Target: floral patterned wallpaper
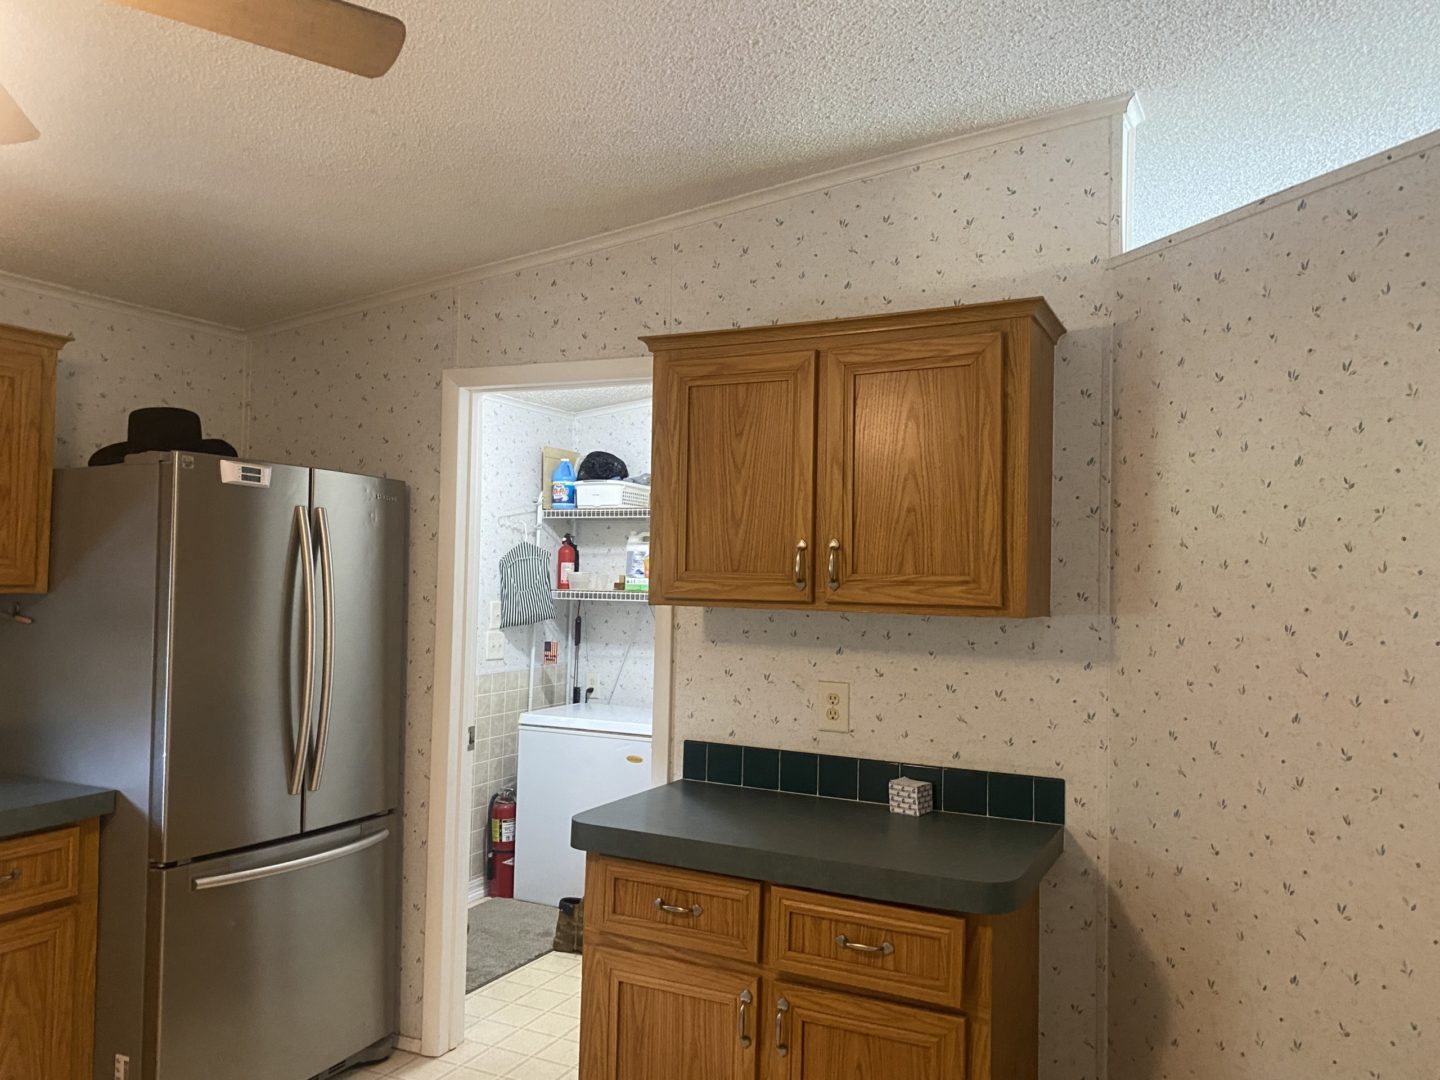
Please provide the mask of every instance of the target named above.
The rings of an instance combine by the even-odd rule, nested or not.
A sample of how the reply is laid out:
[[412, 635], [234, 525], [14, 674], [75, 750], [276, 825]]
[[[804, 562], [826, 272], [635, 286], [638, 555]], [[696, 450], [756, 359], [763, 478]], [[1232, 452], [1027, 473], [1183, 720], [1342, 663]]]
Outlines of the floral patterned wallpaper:
[[1440, 139], [1430, 148], [1116, 267], [1106, 303], [1116, 319], [1114, 458], [1114, 653], [1111, 678], [1110, 1073], [1118, 1079], [1332, 1077], [1403, 1080], [1439, 1077], [1440, 941], [1440, 730], [1435, 723], [1440, 625], [1440, 500], [1434, 455], [1440, 447]]
[[[1104, 278], [1117, 210], [1112, 179], [1112, 123], [1097, 121], [872, 177], [579, 258], [458, 287], [459, 367], [643, 354], [640, 334], [827, 317], [1039, 294], [1047, 295], [1069, 329], [1057, 356], [1053, 618], [1029, 622], [680, 610], [675, 643], [675, 754], [685, 738], [758, 744], [1064, 776], [1070, 796], [1068, 850], [1043, 887], [1042, 1057], [1045, 1077], [1083, 1080], [1100, 1075], [1096, 1048], [1103, 1046], [1104, 869], [1107, 845], [1105, 673], [1111, 634], [1105, 614], [1108, 495], [1101, 463], [1107, 454], [1106, 366], [1111, 331]], [[812, 720], [815, 683], [824, 678], [851, 682], [853, 733], [844, 736], [816, 734]]]
[[139, 406], [166, 405], [192, 409], [201, 415], [206, 436], [223, 438], [240, 448], [244, 440], [243, 403], [245, 389], [246, 343], [242, 335], [117, 305], [87, 303], [84, 299], [0, 281], [0, 322], [76, 338], [63, 348], [57, 368], [55, 466], [83, 466], [96, 448], [126, 439], [128, 413]]
[[418, 1036], [423, 939], [431, 710], [436, 636], [434, 598], [437, 579], [440, 448], [440, 385], [442, 369], [453, 365], [455, 331], [453, 291], [447, 290], [251, 340], [250, 454], [261, 458], [398, 478], [409, 485], [411, 525], [403, 825], [402, 970], [401, 1031]]

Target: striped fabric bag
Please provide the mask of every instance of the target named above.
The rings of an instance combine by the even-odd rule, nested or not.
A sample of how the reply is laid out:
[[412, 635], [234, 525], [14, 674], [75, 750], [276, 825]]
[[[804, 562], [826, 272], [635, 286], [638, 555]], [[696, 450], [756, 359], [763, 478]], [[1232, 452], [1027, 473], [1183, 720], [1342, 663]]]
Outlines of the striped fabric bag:
[[515, 546], [502, 557], [499, 564], [500, 576], [501, 628], [529, 625], [554, 618], [555, 610], [550, 591], [551, 557], [545, 550], [533, 543], [523, 542]]

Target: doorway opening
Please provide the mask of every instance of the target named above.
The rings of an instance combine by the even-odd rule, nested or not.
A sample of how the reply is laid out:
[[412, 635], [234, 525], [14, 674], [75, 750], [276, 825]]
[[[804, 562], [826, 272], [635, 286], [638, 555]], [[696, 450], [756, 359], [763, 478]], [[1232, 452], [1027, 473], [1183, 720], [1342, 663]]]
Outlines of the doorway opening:
[[[668, 780], [671, 612], [647, 603], [651, 402], [650, 359], [642, 358], [448, 372], [445, 377], [446, 439], [434, 753], [429, 850], [446, 854], [429, 861], [421, 1053], [440, 1054], [457, 1045], [489, 1005], [485, 993], [505, 997], [543, 977], [570, 985], [579, 969], [554, 955], [563, 902], [583, 894], [583, 856], [568, 846], [571, 815]], [[569, 495], [568, 472], [575, 472], [576, 506], [555, 495]]]

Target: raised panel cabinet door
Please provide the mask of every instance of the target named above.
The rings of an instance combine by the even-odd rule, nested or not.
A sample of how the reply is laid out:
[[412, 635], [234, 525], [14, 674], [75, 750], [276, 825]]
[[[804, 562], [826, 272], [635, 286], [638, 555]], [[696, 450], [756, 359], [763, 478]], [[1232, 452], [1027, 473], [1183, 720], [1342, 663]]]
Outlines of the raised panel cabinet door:
[[582, 993], [580, 1080], [756, 1080], [760, 990], [758, 976], [629, 953], [598, 945], [585, 948]]
[[0, 592], [44, 592], [48, 585], [49, 527], [53, 439], [55, 348], [10, 338], [0, 327]]
[[965, 1019], [955, 1016], [782, 982], [769, 983], [766, 1001], [766, 1080], [965, 1080]]
[[1005, 338], [995, 331], [841, 347], [823, 354], [820, 372], [819, 534], [816, 556], [821, 602], [826, 606], [968, 607], [997, 608], [1003, 604], [1006, 545], [1005, 468]]
[[76, 1016], [73, 1007], [78, 910], [72, 905], [0, 923], [0, 1080], [77, 1080], [72, 1047], [76, 1025], [82, 1018]]
[[656, 369], [652, 518], [652, 603], [754, 602], [769, 605], [809, 604], [814, 597], [813, 536], [815, 352], [796, 352], [681, 359], [659, 358]]

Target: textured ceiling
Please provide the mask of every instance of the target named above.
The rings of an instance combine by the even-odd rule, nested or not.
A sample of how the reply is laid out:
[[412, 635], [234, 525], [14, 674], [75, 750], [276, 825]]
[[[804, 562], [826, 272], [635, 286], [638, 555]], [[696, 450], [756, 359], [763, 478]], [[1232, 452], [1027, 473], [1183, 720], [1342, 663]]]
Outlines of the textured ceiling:
[[495, 396], [526, 404], [536, 405], [566, 413], [576, 413], [650, 400], [653, 392], [650, 383], [604, 386], [574, 387], [495, 392]]
[[1440, 125], [1439, 5], [1423, 0], [1356, 5], [1346, 0], [868, 0], [726, 0], [612, 0], [582, 4], [523, 0], [372, 0], [408, 23], [409, 40], [394, 70], [377, 82], [356, 78], [97, 0], [0, 0], [0, 77], [43, 133], [39, 142], [0, 149], [0, 269], [232, 325], [250, 326], [656, 217], [880, 153], [1137, 89], [1149, 115], [1137, 141], [1136, 238], [1144, 240]]

